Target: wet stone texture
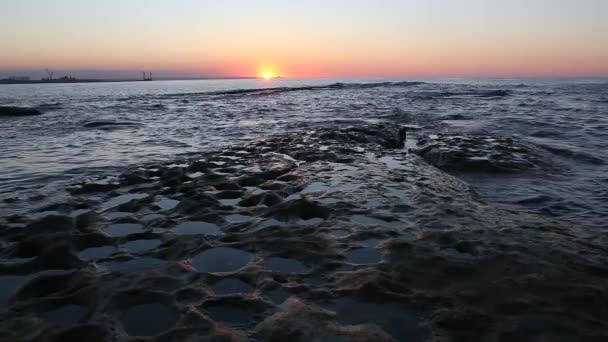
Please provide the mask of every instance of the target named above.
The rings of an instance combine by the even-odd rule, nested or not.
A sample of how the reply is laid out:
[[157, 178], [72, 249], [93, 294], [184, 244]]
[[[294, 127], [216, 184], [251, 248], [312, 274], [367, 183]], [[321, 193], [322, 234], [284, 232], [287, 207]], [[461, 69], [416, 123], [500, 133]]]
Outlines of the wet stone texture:
[[465, 136], [438, 134], [425, 136], [419, 139], [413, 152], [421, 156], [427, 161], [443, 170], [454, 171], [463, 171], [486, 172], [509, 173], [520, 172], [547, 166], [545, 161], [540, 157], [540, 151], [536, 148], [526, 145], [511, 138], [506, 138], [487, 136]]
[[511, 172], [544, 166], [542, 158], [511, 141], [431, 137], [410, 154], [398, 148], [396, 126], [364, 125], [276, 136], [166, 164], [142, 165], [104, 186], [79, 184], [68, 199], [36, 215], [3, 218], [0, 224], [0, 341], [466, 341], [608, 341], [608, 259], [604, 237], [584, 234], [578, 228], [527, 213], [514, 212], [485, 204], [464, 183], [440, 170], [459, 164]]

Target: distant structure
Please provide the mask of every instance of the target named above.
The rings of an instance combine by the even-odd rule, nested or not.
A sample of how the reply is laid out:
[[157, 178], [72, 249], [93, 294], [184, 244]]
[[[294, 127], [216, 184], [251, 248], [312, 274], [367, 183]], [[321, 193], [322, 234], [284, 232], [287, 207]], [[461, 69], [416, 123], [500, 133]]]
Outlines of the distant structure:
[[45, 73], [46, 72], [48, 77], [46, 78], [41, 79], [47, 81], [51, 81], [53, 80], [54, 72], [50, 71], [47, 67], [47, 69], [45, 69]]
[[[70, 75], [60, 76], [62, 77], [55, 78], [55, 73], [47, 68], [45, 71], [48, 77], [44, 77], [38, 80], [33, 80], [26, 76], [12, 76], [4, 79], [0, 79], [0, 84], [30, 84], [63, 83], [82, 83], [103, 82], [103, 80], [93, 79], [79, 79]], [[150, 76], [151, 79], [151, 73]]]
[[26, 76], [11, 76], [6, 79], [8, 81], [29, 81], [30, 79], [30, 77]]
[[145, 73], [147, 72], [142, 72], [143, 76], [143, 81], [150, 81], [154, 80], [152, 78], [152, 72], [151, 72], [148, 74]]

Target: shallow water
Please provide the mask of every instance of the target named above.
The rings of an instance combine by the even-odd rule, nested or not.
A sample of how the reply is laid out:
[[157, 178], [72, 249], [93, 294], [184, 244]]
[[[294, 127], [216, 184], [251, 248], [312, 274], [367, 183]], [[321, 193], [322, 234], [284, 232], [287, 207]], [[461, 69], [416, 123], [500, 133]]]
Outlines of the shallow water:
[[204, 251], [193, 257], [191, 262], [195, 269], [202, 272], [230, 272], [235, 271], [247, 265], [252, 258], [252, 254], [242, 250], [228, 247], [216, 247]]
[[360, 265], [367, 264], [374, 264], [378, 263], [382, 261], [382, 256], [379, 250], [375, 248], [364, 247], [362, 248], [358, 248], [351, 250], [346, 253], [347, 262]]
[[102, 205], [103, 209], [107, 210], [127, 203], [131, 201], [145, 198], [149, 195], [143, 194], [125, 194], [111, 199]]
[[171, 230], [172, 233], [179, 235], [198, 235], [219, 236], [223, 234], [221, 228], [214, 224], [208, 222], [200, 221], [190, 221], [181, 223]]
[[134, 306], [126, 310], [123, 314], [121, 320], [124, 330], [131, 336], [155, 336], [171, 328], [175, 323], [178, 317], [177, 313], [172, 309], [164, 304], [156, 303], [148, 303]]
[[381, 327], [399, 341], [424, 341], [428, 334], [427, 330], [419, 324], [419, 318], [415, 313], [396, 304], [381, 304], [362, 302], [347, 298], [340, 298], [330, 302], [328, 308], [336, 312], [339, 316], [341, 322], [354, 325], [361, 324], [376, 324]]
[[151, 239], [153, 240], [136, 240], [125, 243], [123, 246], [125, 249], [132, 253], [139, 253], [148, 251], [156, 248], [162, 244], [161, 240]]
[[104, 229], [105, 233], [113, 237], [120, 237], [142, 232], [143, 230], [143, 226], [139, 224], [123, 223], [118, 224], [112, 224]]
[[87, 260], [100, 259], [108, 257], [116, 252], [118, 250], [112, 246], [103, 246], [101, 247], [96, 247], [88, 248], [79, 252], [78, 256], [83, 260]]
[[[433, 79], [420, 84], [373, 82], [398, 81], [381, 79], [345, 80], [326, 79], [310, 80], [277, 79], [270, 82], [250, 80], [204, 81], [172, 81], [63, 85], [3, 85], [0, 105], [36, 106], [59, 103], [39, 118], [0, 118], [0, 144], [5, 147], [0, 156], [0, 199], [14, 198], [22, 199], [1, 209], [12, 212], [32, 209], [41, 203], [22, 202], [26, 198], [41, 193], [45, 195], [60, 195], [65, 184], [77, 179], [114, 173], [125, 165], [172, 158], [177, 155], [250, 140], [263, 135], [317, 126], [338, 125], [350, 120], [373, 121], [394, 121], [425, 129], [453, 133], [517, 136], [530, 142], [545, 145], [560, 167], [541, 179], [535, 175], [505, 179], [490, 175], [482, 177], [461, 175], [489, 200], [590, 226], [599, 227], [608, 213], [608, 181], [605, 176], [608, 159], [608, 102], [602, 99], [608, 90], [608, 81], [601, 79], [541, 80], [527, 79], [495, 80]], [[138, 126], [118, 126], [111, 129], [86, 128], [86, 124], [93, 121], [136, 122]], [[105, 207], [110, 208], [140, 196], [128, 194], [110, 200]], [[519, 201], [540, 196], [548, 198], [543, 204], [521, 205]], [[324, 191], [326, 186], [313, 184], [303, 192]], [[398, 162], [391, 158], [384, 160], [389, 167], [399, 168]], [[232, 91], [236, 89], [260, 89], [273, 88], [266, 91]], [[336, 82], [344, 82], [342, 87], [322, 87]], [[292, 92], [276, 87], [301, 87]], [[408, 143], [418, 133], [411, 131], [408, 135]], [[163, 210], [175, 203], [163, 202]]]

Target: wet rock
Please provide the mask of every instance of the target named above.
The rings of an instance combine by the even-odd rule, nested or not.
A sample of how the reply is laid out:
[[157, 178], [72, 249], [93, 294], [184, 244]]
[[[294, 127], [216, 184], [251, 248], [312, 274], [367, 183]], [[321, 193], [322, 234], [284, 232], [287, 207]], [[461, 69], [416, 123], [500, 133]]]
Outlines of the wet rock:
[[26, 228], [31, 232], [35, 234], [62, 232], [71, 231], [76, 227], [74, 218], [68, 216], [56, 215], [49, 215], [29, 224]]
[[99, 218], [96, 212], [90, 210], [82, 213], [79, 213], [75, 218], [76, 227], [79, 229], [83, 229], [89, 227], [90, 227], [96, 223]]
[[[481, 202], [466, 183], [438, 169], [419, 157], [385, 149], [386, 140], [398, 137], [398, 125], [342, 126], [338, 129], [316, 129], [266, 138], [245, 145], [206, 154], [196, 177], [183, 162], [159, 165], [129, 174], [165, 177], [147, 179], [150, 184], [101, 192], [88, 198], [45, 206], [43, 214], [8, 217], [0, 225], [0, 307], [3, 311], [0, 332], [6, 340], [77, 341], [76, 332], [89, 340], [182, 341], [254, 339], [260, 341], [364, 341], [575, 340], [604, 341], [608, 330], [608, 313], [600, 303], [606, 302], [608, 266], [605, 246], [606, 234], [591, 235], [581, 229], [522, 211], [516, 212]], [[519, 157], [538, 166], [536, 145], [474, 138], [455, 141], [453, 149], [465, 149], [472, 156], [485, 152]], [[71, 328], [43, 320], [43, 313], [75, 304], [91, 310]], [[130, 316], [142, 325], [164, 326], [145, 337], [125, 336], [143, 333], [128, 329], [124, 313], [146, 303], [169, 309], [149, 319], [154, 310], [142, 310]], [[79, 222], [88, 210], [99, 213], [100, 217]], [[438, 140], [449, 150], [451, 142], [438, 136]], [[256, 188], [245, 188], [237, 183], [257, 184]], [[543, 198], [523, 202], [532, 206]], [[89, 327], [95, 336], [77, 328]]]
[[[55, 342], [79, 342], [83, 341], [92, 342], [110, 342], [116, 340], [110, 327], [98, 324], [84, 324], [62, 330], [49, 336], [48, 341]], [[39, 340], [44, 341], [47, 336], [41, 336]]]
[[269, 193], [255, 194], [247, 197], [238, 203], [239, 206], [246, 207], [250, 207], [262, 204], [270, 207], [275, 205], [281, 202], [282, 198], [274, 192], [267, 192]]
[[70, 193], [74, 195], [108, 191], [118, 188], [119, 184], [111, 183], [82, 183], [77, 187], [75, 187], [68, 189]]
[[400, 149], [404, 148], [407, 132], [407, 128], [405, 127], [400, 127], [398, 133], [396, 137], [392, 139], [387, 139], [385, 143], [384, 144], [385, 147], [391, 149]]
[[139, 184], [145, 183], [149, 180], [147, 178], [141, 175], [135, 174], [128, 174], [120, 180], [121, 185], [126, 186], [138, 185]]
[[298, 299], [292, 298], [282, 305], [279, 312], [260, 323], [256, 328], [254, 332], [254, 336], [261, 341], [287, 341], [302, 342], [309, 341], [313, 342], [330, 341], [362, 341], [395, 342], [396, 340], [374, 325], [341, 326], [335, 322], [336, 316], [331, 311], [327, 310], [307, 304]]
[[0, 117], [5, 116], [25, 116], [40, 115], [43, 113], [38, 110], [39, 109], [24, 107], [2, 106], [0, 106]]
[[432, 135], [419, 139], [417, 147], [411, 151], [418, 154], [428, 162], [442, 170], [468, 172], [502, 172], [506, 173], [519, 172], [531, 169], [539, 168], [546, 164], [537, 152], [533, 151], [531, 147], [521, 144], [510, 138], [500, 138], [485, 136], [461, 136], [439, 135]]

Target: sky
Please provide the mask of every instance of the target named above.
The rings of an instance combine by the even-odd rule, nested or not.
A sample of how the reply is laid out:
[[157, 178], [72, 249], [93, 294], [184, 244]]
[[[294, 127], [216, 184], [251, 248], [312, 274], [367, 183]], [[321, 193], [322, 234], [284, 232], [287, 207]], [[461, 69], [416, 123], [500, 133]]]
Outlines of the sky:
[[143, 69], [168, 77], [240, 77], [268, 75], [290, 77], [529, 77], [608, 76], [608, 0], [254, 0], [0, 0], [0, 77], [20, 73], [38, 74], [46, 68], [62, 72], [89, 76], [138, 77]]

